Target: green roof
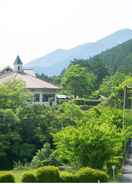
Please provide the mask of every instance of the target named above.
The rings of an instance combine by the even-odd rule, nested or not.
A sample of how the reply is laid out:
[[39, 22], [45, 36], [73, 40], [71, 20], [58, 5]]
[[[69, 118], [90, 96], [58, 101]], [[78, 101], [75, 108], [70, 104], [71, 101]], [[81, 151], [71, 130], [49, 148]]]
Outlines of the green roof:
[[23, 65], [23, 64], [19, 56], [17, 56], [14, 62], [14, 65], [20, 65], [18, 64], [22, 65]]

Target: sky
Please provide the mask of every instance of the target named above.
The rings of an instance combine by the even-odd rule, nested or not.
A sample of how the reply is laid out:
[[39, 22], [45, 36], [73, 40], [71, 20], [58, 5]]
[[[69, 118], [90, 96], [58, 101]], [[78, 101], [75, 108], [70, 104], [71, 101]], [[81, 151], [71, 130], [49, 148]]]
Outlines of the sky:
[[118, 30], [126, 28], [132, 29], [132, 0], [0, 0], [0, 67], [2, 68], [13, 63], [17, 55], [19, 54], [24, 63], [30, 62], [30, 61], [39, 57], [43, 56], [48, 53], [59, 48], [65, 49], [69, 49], [75, 46], [85, 43], [89, 42], [93, 42], [106, 36]]

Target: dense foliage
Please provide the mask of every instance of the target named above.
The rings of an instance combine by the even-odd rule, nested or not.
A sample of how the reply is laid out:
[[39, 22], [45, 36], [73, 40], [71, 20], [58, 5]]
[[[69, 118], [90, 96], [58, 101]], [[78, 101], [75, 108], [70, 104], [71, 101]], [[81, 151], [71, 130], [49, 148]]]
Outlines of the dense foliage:
[[60, 179], [59, 172], [58, 168], [53, 166], [46, 166], [48, 167], [43, 167], [38, 169], [37, 172], [37, 181], [40, 182], [59, 182]]
[[[84, 60], [75, 60], [74, 63], [76, 64], [80, 64], [82, 66], [88, 67], [92, 65], [93, 66], [99, 61], [107, 68], [108, 72], [108, 73], [112, 74], [118, 71], [119, 72], [128, 73], [126, 74], [131, 73], [132, 67], [132, 40], [130, 40], [113, 48], [105, 51], [92, 58]], [[99, 70], [100, 72], [102, 71], [100, 70]]]
[[94, 74], [91, 72], [87, 72], [87, 70], [83, 67], [78, 66], [80, 65], [72, 65], [68, 68], [69, 69], [65, 71], [63, 76], [62, 79], [62, 85], [64, 89], [69, 93], [67, 94], [74, 95], [75, 97], [77, 96], [81, 96], [79, 97], [85, 96], [89, 96], [87, 95], [91, 94], [92, 90], [94, 87], [96, 78]]
[[84, 121], [82, 117], [82, 120], [80, 124], [79, 121], [76, 127], [67, 127], [61, 131], [55, 134], [54, 139], [56, 146], [56, 151], [55, 149], [56, 157], [63, 163], [68, 164], [80, 167], [81, 166], [89, 166], [95, 168], [103, 168], [107, 160], [111, 159], [114, 154], [120, 154], [122, 150], [123, 142], [125, 138], [124, 136], [123, 138], [123, 133], [120, 128], [121, 126], [120, 116], [120, 112], [118, 113], [119, 112], [115, 110], [115, 114], [112, 114], [111, 110], [104, 110], [104, 113], [98, 110], [98, 112], [91, 112], [91, 114], [86, 113], [86, 115], [84, 115]]
[[102, 171], [93, 169], [92, 168], [84, 167], [86, 168], [81, 168], [77, 173], [77, 181], [80, 182], [84, 182], [82, 183], [89, 182], [94, 182], [94, 183], [99, 181], [102, 182], [106, 182], [108, 181], [108, 177], [106, 173]]
[[[93, 58], [86, 60], [74, 60], [70, 66], [59, 76], [52, 78], [50, 78], [44, 75], [38, 75], [37, 77], [62, 86], [63, 87], [61, 92], [71, 96], [73, 99], [68, 102], [65, 102], [55, 107], [46, 107], [42, 105], [34, 105], [30, 103], [31, 99], [31, 94], [26, 90], [23, 82], [14, 79], [4, 84], [0, 84], [0, 169], [12, 169], [15, 163], [19, 162], [23, 164], [29, 163], [30, 167], [48, 166], [45, 168], [41, 168], [37, 174], [38, 181], [42, 182], [55, 181], [72, 182], [77, 181], [81, 182], [90, 181], [99, 181], [96, 179], [100, 178], [100, 181], [107, 181], [107, 176], [104, 172], [96, 170], [99, 169], [104, 170], [111, 176], [111, 167], [113, 164], [117, 167], [116, 174], [120, 170], [124, 155], [124, 152], [127, 141], [132, 119], [129, 111], [125, 112], [125, 122], [123, 116], [124, 111], [122, 111], [124, 90], [125, 87], [132, 84], [132, 78], [130, 73], [131, 65], [131, 40], [124, 44], [103, 53]], [[67, 170], [67, 167], [71, 167], [73, 172], [69, 173], [67, 171], [63, 174], [59, 174], [59, 169], [53, 166], [60, 166]], [[93, 99], [97, 102], [96, 100], [101, 99], [98, 103], [95, 103], [96, 107], [86, 107], [86, 101]], [[35, 180], [34, 175], [28, 173], [23, 176], [23, 181]], [[126, 100], [131, 106], [131, 96]], [[82, 167], [86, 167], [84, 169], [78, 170]], [[123, 123], [125, 123], [125, 127], [124, 129]], [[49, 167], [48, 165], [54, 165]]]
[[15, 178], [13, 174], [9, 173], [3, 173], [1, 174], [0, 175], [0, 183], [15, 183]]
[[[114, 156], [120, 156], [122, 152], [125, 139], [125, 133], [122, 129], [122, 110], [117, 109], [101, 105], [96, 106], [98, 107], [88, 110], [82, 111], [79, 106], [74, 104], [74, 102], [66, 103], [60, 105], [56, 108], [51, 107], [47, 107], [40, 105], [36, 105], [24, 104], [21, 106], [17, 103], [17, 109], [4, 107], [0, 109], [0, 143], [1, 147], [0, 152], [0, 165], [1, 169], [12, 168], [14, 163], [21, 161], [22, 163], [31, 162], [31, 166], [35, 167], [52, 164], [53, 165], [58, 165], [67, 164], [72, 166], [78, 168], [82, 166], [89, 166], [93, 168], [103, 168], [109, 160], [113, 159]], [[12, 104], [13, 99], [9, 97], [6, 99]], [[6, 88], [6, 84], [1, 86], [0, 85], [1, 89]], [[9, 89], [9, 93], [13, 93], [13, 89]], [[27, 96], [22, 93], [20, 98]], [[23, 87], [20, 82], [20, 89]]]
[[19, 123], [19, 121], [15, 113], [10, 109], [0, 109], [0, 168], [4, 168], [3, 169], [11, 167], [13, 163], [13, 159], [14, 161], [17, 153], [18, 144], [19, 146], [21, 142], [21, 138], [20, 135], [18, 131]]
[[126, 80], [129, 76], [124, 73], [118, 72], [114, 73], [116, 74], [110, 76], [106, 76], [103, 80], [102, 84], [100, 86], [99, 90], [99, 94], [103, 95], [107, 97], [108, 97], [112, 94], [116, 93], [118, 89], [118, 88], [123, 81], [125, 81], [125, 78]]
[[23, 81], [19, 81], [14, 78], [14, 79], [11, 80], [5, 83], [0, 85], [0, 108], [10, 108], [15, 110], [16, 109], [20, 106], [22, 106], [26, 104], [27, 104], [28, 101], [31, 101], [31, 95], [29, 91], [27, 89], [26, 91], [25, 84], [24, 85]]
[[22, 182], [25, 183], [33, 183], [37, 182], [37, 180], [35, 176], [34, 175], [34, 174], [27, 172], [28, 173], [24, 173], [24, 175], [22, 177]]

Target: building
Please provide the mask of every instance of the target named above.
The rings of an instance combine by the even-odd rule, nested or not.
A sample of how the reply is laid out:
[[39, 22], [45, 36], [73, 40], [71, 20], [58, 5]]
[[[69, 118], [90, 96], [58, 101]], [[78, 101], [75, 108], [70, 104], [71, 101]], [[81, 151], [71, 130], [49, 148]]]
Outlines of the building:
[[33, 96], [33, 103], [38, 103], [47, 105], [52, 104], [56, 104], [56, 94], [59, 90], [60, 89], [56, 86], [52, 84], [42, 80], [38, 79], [35, 75], [32, 69], [24, 69], [23, 64], [19, 56], [17, 56], [15, 61], [14, 64], [14, 69], [10, 68], [12, 67], [7, 67], [0, 71], [0, 83], [3, 83], [8, 81], [12, 79], [22, 80], [24, 82], [27, 89], [30, 90]]

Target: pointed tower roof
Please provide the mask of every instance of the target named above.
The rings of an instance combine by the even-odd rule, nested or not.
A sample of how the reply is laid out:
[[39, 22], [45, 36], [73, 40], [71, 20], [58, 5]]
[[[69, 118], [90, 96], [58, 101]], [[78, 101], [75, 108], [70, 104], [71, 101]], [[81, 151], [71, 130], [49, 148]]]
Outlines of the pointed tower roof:
[[14, 63], [14, 65], [23, 65], [23, 63], [19, 56], [20, 55], [18, 55], [15, 60]]

